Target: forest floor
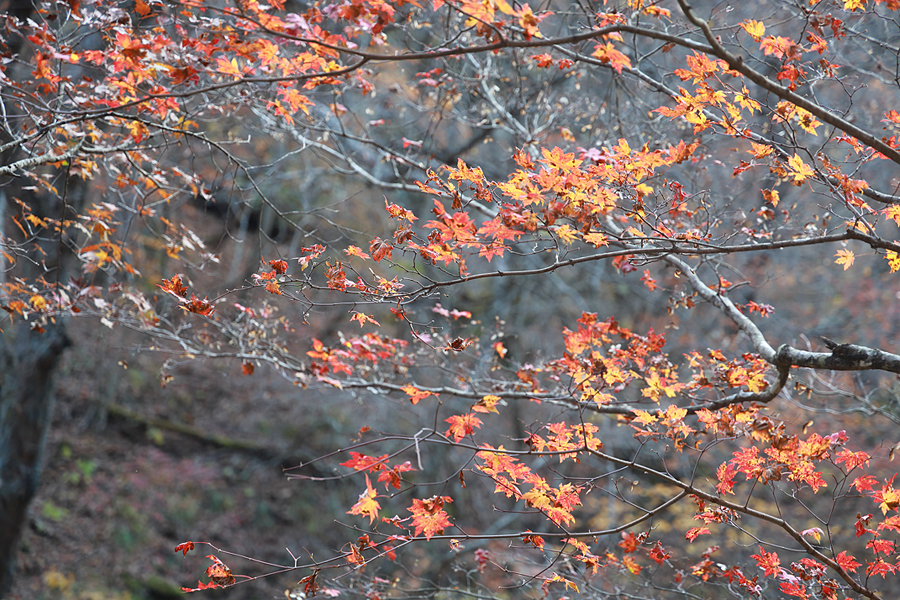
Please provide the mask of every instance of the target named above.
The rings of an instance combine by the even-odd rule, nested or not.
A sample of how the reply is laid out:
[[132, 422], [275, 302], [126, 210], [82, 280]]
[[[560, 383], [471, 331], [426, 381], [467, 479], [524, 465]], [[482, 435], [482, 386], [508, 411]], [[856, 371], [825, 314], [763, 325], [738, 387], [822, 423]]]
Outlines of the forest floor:
[[[16, 581], [10, 597], [19, 600], [89, 600], [182, 597], [181, 586], [195, 587], [204, 574], [212, 549], [201, 547], [186, 556], [173, 550], [180, 542], [204, 540], [231, 551], [280, 564], [292, 563], [285, 547], [301, 558], [335, 548], [346, 533], [320, 516], [343, 514], [338, 506], [323, 511], [325, 498], [335, 501], [334, 487], [287, 480], [283, 469], [312, 456], [316, 443], [343, 430], [339, 415], [310, 409], [318, 395], [300, 390], [261, 368], [250, 378], [222, 370], [240, 366], [190, 362], [173, 370], [174, 379], [163, 388], [158, 380], [159, 356], [134, 352], [125, 338], [118, 349], [85, 326], [74, 337], [80, 341], [65, 358], [39, 492], [33, 500], [21, 544]], [[229, 598], [279, 598], [307, 573], [294, 571], [237, 587], [226, 593]], [[237, 574], [259, 575], [270, 570], [215, 552]]]

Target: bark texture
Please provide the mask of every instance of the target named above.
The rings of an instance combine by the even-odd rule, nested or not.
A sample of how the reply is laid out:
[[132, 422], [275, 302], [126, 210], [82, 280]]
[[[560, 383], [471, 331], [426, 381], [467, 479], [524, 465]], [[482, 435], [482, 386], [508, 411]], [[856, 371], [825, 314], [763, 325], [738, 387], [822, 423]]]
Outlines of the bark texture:
[[14, 334], [6, 336], [0, 349], [0, 598], [10, 589], [14, 569], [17, 546], [27, 514], [28, 504], [38, 488], [46, 438], [53, 407], [55, 375], [63, 350], [70, 344], [62, 325], [49, 326], [43, 334], [35, 333], [23, 323]]

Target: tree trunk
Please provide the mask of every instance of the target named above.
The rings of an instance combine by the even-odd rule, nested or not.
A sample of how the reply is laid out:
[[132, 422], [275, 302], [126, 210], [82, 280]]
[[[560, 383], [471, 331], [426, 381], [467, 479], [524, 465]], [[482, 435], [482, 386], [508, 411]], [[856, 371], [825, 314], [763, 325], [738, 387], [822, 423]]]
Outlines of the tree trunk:
[[5, 335], [0, 351], [0, 599], [7, 593], [11, 585], [17, 547], [29, 503], [38, 487], [46, 437], [52, 414], [55, 376], [62, 352], [70, 343], [61, 324], [49, 326], [43, 334], [31, 331], [27, 324], [21, 323], [14, 335]]

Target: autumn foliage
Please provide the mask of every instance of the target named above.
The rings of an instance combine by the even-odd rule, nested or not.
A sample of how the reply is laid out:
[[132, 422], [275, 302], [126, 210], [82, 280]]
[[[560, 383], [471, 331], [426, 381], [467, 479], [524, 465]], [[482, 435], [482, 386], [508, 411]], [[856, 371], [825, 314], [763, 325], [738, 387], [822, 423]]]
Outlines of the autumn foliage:
[[[391, 565], [417, 561], [429, 547], [454, 552], [467, 575], [433, 584], [484, 596], [890, 598], [900, 576], [900, 496], [891, 440], [851, 416], [861, 413], [896, 423], [896, 391], [900, 252], [900, 130], [896, 0], [743, 3], [613, 1], [528, 3], [503, 0], [172, 1], [82, 2], [41, 2], [29, 18], [3, 17], [3, 40], [23, 42], [0, 66], [5, 137], [2, 306], [13, 322], [26, 320], [38, 335], [48, 323], [76, 317], [139, 331], [180, 357], [232, 361], [236, 376], [283, 376], [299, 389], [328, 389], [420, 417], [417, 430], [361, 428], [351, 443], [287, 472], [310, 490], [322, 479], [353, 481], [358, 499], [337, 515], [348, 541], [331, 556], [293, 554], [281, 565], [194, 540], [174, 548], [183, 555], [203, 544], [212, 547], [205, 579], [186, 591], [229, 587], [289, 571], [305, 595], [401, 597], [435, 574]], [[258, 232], [256, 265], [236, 280], [218, 254], [228, 238], [244, 241], [253, 219]], [[304, 151], [327, 184], [322, 205], [310, 205], [307, 187], [278, 179]], [[197, 232], [199, 211], [224, 206], [225, 217], [240, 223], [214, 245]], [[352, 215], [334, 207], [338, 186], [355, 177], [365, 208]], [[515, 320], [519, 297], [549, 293], [530, 323]], [[827, 295], [849, 316], [826, 328], [811, 321], [827, 304]], [[59, 277], [67, 260], [76, 265], [73, 277]], [[612, 312], [613, 290], [628, 288]], [[222, 559], [248, 566], [237, 575]]]

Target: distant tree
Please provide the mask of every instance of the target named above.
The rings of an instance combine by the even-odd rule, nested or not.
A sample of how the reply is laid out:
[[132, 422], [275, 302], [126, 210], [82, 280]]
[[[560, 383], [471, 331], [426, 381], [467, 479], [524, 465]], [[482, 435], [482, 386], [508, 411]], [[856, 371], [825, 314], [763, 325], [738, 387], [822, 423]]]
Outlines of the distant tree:
[[[900, 566], [900, 491], [893, 486], [891, 425], [900, 422], [896, 390], [900, 245], [900, 55], [896, 0], [743, 3], [551, 2], [537, 5], [501, 0], [336, 0], [332, 2], [81, 2], [69, 0], [6, 13], [2, 71], [3, 306], [20, 335], [8, 365], [28, 362], [26, 349], [48, 340], [52, 358], [64, 347], [61, 325], [74, 315], [140, 331], [179, 357], [234, 360], [236, 375], [266, 365], [302, 388], [324, 386], [389, 406], [398, 430], [374, 431], [363, 421], [355, 442], [314, 462], [338, 479], [359, 478], [360, 500], [347, 508], [347, 544], [328, 558], [291, 556], [239, 577], [222, 562], [234, 553], [216, 548], [202, 588], [227, 587], [273, 573], [300, 571], [305, 595], [428, 596], [708, 597], [889, 598]], [[198, 230], [199, 209], [216, 213], [238, 244], [212, 243]], [[0, 436], [0, 469], [25, 469], [33, 485], [37, 464]], [[0, 560], [8, 560], [24, 513], [4, 512], [3, 544]], [[11, 380], [4, 375], [0, 399], [4, 428], [30, 395], [6, 396]], [[320, 480], [298, 465], [293, 477]]]

